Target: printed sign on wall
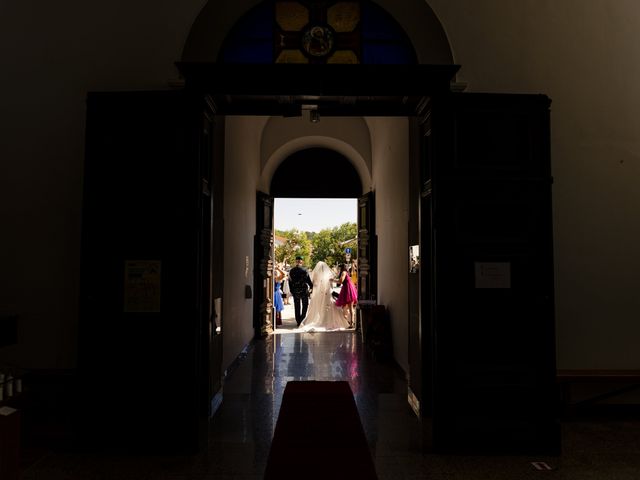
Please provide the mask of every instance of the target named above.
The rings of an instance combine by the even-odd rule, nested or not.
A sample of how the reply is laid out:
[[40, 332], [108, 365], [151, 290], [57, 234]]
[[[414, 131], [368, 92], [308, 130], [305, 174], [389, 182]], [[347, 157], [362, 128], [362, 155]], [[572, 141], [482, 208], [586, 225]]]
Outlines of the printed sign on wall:
[[475, 262], [475, 288], [496, 288], [507, 289], [511, 288], [511, 273], [510, 268], [511, 264], [508, 262]]
[[124, 292], [124, 312], [132, 312], [149, 313], [160, 312], [161, 302], [161, 261], [157, 260], [142, 260], [138, 261], [130, 260], [125, 260], [125, 267]]

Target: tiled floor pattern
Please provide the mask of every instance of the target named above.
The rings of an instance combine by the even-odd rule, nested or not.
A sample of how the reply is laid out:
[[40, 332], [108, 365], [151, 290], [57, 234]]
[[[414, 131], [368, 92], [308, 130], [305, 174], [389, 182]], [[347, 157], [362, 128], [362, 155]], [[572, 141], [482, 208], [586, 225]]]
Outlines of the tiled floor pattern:
[[[227, 379], [224, 389], [224, 401], [211, 423], [209, 449], [204, 453], [193, 456], [161, 457], [117, 456], [55, 451], [56, 447], [23, 473], [23, 480], [201, 480], [260, 479], [263, 473], [285, 386], [289, 380], [347, 380], [351, 385], [380, 480], [540, 480], [556, 479], [579, 480], [640, 480], [640, 419], [563, 421], [563, 454], [558, 457], [510, 456], [447, 456], [422, 453], [419, 444], [418, 423], [407, 402], [407, 385], [403, 375], [396, 366], [375, 361], [363, 346], [358, 332], [296, 333], [291, 331], [286, 334], [277, 334], [256, 343], [245, 358]], [[544, 462], [553, 470], [538, 470], [532, 462]]]

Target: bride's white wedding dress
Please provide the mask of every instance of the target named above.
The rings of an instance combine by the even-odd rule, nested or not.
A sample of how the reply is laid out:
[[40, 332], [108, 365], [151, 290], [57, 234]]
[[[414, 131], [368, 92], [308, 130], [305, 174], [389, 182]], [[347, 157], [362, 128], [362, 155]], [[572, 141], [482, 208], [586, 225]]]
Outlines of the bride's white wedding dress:
[[348, 321], [345, 319], [341, 308], [335, 305], [335, 301], [332, 296], [332, 282], [334, 275], [330, 268], [326, 263], [321, 261], [317, 263], [310, 275], [313, 285], [313, 290], [310, 299], [309, 308], [305, 320], [301, 323], [300, 328], [309, 331], [327, 331], [344, 329], [348, 329]]

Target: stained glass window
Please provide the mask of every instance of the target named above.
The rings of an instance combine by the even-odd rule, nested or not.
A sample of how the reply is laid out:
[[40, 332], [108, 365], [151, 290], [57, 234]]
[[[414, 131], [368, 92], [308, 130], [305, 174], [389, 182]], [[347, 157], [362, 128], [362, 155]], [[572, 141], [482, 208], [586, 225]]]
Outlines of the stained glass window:
[[225, 40], [219, 59], [223, 63], [316, 63], [411, 64], [416, 63], [415, 51], [404, 31], [388, 13], [374, 3], [366, 1], [271, 0], [263, 2], [251, 10], [240, 19]]

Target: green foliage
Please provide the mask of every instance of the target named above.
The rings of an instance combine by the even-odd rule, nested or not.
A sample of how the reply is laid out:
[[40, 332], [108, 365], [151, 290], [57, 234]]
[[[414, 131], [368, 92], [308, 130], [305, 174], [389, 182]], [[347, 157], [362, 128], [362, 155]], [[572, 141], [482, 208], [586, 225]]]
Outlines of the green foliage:
[[345, 262], [345, 248], [351, 248], [351, 259], [357, 258], [357, 224], [353, 223], [345, 223], [338, 227], [322, 230], [315, 235], [312, 244], [313, 246], [312, 259], [314, 265], [319, 261], [323, 261], [333, 267]]
[[309, 269], [313, 268], [318, 261], [323, 261], [333, 267], [345, 262], [345, 248], [351, 248], [351, 259], [355, 260], [358, 256], [357, 241], [357, 223], [346, 223], [330, 229], [324, 229], [319, 232], [301, 232], [296, 229], [285, 231], [276, 230], [276, 234], [289, 240], [283, 245], [275, 247], [275, 258], [278, 263], [284, 262], [290, 265], [295, 265], [295, 255], [301, 254], [305, 259], [304, 263]]
[[305, 264], [309, 265], [312, 248], [312, 246], [306, 232], [301, 232], [296, 229], [286, 231], [276, 231], [276, 235], [286, 238], [287, 242], [283, 245], [275, 247], [275, 259], [277, 263], [285, 263], [289, 265], [295, 265], [295, 257], [298, 255], [302, 255], [305, 260]]
[[323, 229], [314, 236], [312, 259], [312, 264], [314, 265], [319, 261], [325, 261], [329, 266], [333, 266], [336, 252], [336, 246], [337, 242], [332, 234], [332, 230], [328, 229]]

